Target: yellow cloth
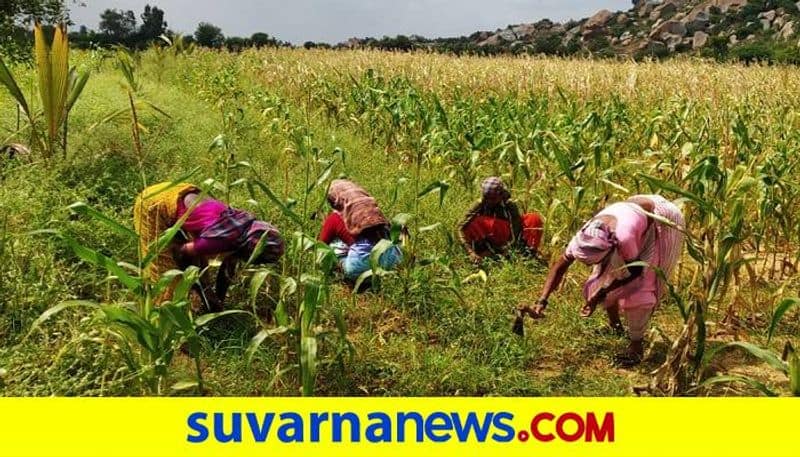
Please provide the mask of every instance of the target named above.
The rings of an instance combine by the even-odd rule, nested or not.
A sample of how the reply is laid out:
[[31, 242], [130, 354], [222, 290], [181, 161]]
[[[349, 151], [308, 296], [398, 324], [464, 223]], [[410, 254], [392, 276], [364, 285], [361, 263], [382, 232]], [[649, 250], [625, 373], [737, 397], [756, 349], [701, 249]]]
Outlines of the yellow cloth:
[[[156, 241], [162, 233], [175, 224], [178, 219], [177, 215], [179, 201], [187, 194], [201, 191], [196, 187], [187, 183], [176, 183], [166, 182], [150, 186], [143, 190], [136, 198], [133, 211], [134, 215], [134, 227], [139, 237], [141, 259], [147, 256], [149, 245]], [[177, 267], [169, 249], [164, 249], [145, 269], [142, 273], [143, 278], [156, 282], [164, 272]], [[159, 302], [170, 298], [173, 292], [171, 288], [156, 301]]]

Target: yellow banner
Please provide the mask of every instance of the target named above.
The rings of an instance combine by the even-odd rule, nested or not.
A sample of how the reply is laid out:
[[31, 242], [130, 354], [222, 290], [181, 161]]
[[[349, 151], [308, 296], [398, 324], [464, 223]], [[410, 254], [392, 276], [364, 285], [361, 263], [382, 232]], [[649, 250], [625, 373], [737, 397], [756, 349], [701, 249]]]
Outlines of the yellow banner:
[[544, 456], [795, 456], [800, 448], [797, 420], [800, 399], [759, 399], [553, 398], [108, 398], [0, 398], [0, 456], [218, 456], [386, 456], [469, 455]]

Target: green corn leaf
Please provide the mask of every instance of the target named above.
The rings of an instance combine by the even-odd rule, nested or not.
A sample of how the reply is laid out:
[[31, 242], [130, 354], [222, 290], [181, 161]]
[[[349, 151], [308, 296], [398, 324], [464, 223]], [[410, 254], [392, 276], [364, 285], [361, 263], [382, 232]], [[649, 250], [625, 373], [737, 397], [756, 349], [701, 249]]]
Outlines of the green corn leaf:
[[256, 303], [259, 291], [266, 280], [270, 273], [268, 270], [259, 270], [251, 276], [249, 291], [251, 308], [254, 310], [256, 309]]
[[0, 59], [0, 83], [4, 85], [21, 109], [30, 119], [31, 115], [26, 98], [20, 89], [13, 75], [1, 58]]
[[66, 243], [79, 258], [93, 265], [106, 269], [110, 274], [114, 276], [127, 288], [134, 293], [139, 293], [143, 284], [139, 278], [131, 276], [121, 267], [115, 261], [99, 252], [84, 246], [71, 237], [62, 233], [56, 234]]
[[269, 337], [275, 335], [283, 334], [288, 332], [288, 328], [285, 326], [280, 326], [274, 328], [261, 330], [252, 338], [245, 351], [245, 359], [248, 366], [250, 365], [256, 352], [262, 343]]
[[159, 346], [157, 340], [157, 336], [160, 332], [155, 326], [140, 316], [136, 312], [117, 306], [104, 306], [101, 309], [109, 321], [132, 331], [140, 345], [151, 353], [157, 353]]
[[777, 397], [777, 394], [762, 383], [749, 377], [730, 375], [725, 375], [723, 376], [718, 376], [710, 378], [704, 381], [700, 386], [708, 386], [721, 383], [742, 383], [754, 388], [769, 397]]
[[69, 91], [66, 107], [66, 111], [70, 112], [79, 97], [87, 84], [90, 75], [89, 71], [76, 74], [74, 67], [70, 72]]
[[226, 310], [221, 312], [213, 313], [208, 313], [201, 316], [195, 319], [194, 324], [197, 328], [203, 327], [220, 318], [225, 316], [241, 314], [247, 315], [257, 319], [257, 317], [248, 311], [244, 310]]
[[301, 338], [300, 357], [302, 385], [304, 396], [312, 396], [314, 393], [317, 363], [317, 341], [314, 336]]
[[790, 309], [795, 306], [800, 305], [800, 298], [786, 298], [781, 301], [776, 308], [771, 320], [768, 332], [768, 338], [767, 343], [770, 343], [778, 324], [785, 313]]
[[27, 339], [33, 331], [34, 331], [43, 323], [62, 311], [66, 309], [77, 307], [87, 307], [95, 309], [100, 309], [101, 307], [98, 303], [82, 300], [74, 300], [70, 301], [66, 301], [58, 304], [48, 309], [44, 312], [33, 322], [29, 331], [23, 339], [23, 341]]
[[718, 353], [724, 350], [737, 348], [745, 350], [757, 358], [785, 374], [788, 374], [788, 365], [780, 359], [778, 355], [766, 349], [757, 346], [750, 343], [737, 341], [726, 344], [712, 353], [709, 357], [709, 360]]
[[408, 226], [409, 221], [411, 220], [413, 216], [407, 213], [402, 213], [395, 215], [392, 219], [390, 230], [390, 240], [394, 243], [400, 242], [399, 241], [404, 228]]
[[714, 206], [707, 203], [701, 198], [693, 193], [681, 188], [674, 184], [648, 175], [643, 173], [637, 173], [636, 176], [647, 182], [651, 187], [671, 192], [682, 196], [690, 200], [702, 208], [707, 212], [711, 212], [720, 219], [722, 218], [721, 212]]
[[373, 277], [373, 270], [369, 269], [362, 273], [357, 279], [354, 284], [353, 290], [353, 294], [357, 294], [361, 289], [363, 283], [369, 278]]
[[299, 226], [303, 226], [303, 220], [295, 213], [275, 195], [267, 185], [258, 180], [250, 180], [247, 184], [248, 189], [252, 197], [256, 199], [255, 191], [253, 185], [257, 186], [261, 191], [265, 193], [270, 200], [280, 209], [282, 213], [288, 217]]
[[450, 187], [448, 183], [438, 180], [429, 184], [418, 194], [417, 198], [421, 199], [427, 195], [437, 190], [439, 194], [439, 207], [442, 208], [446, 194]]
[[373, 248], [370, 254], [370, 262], [372, 270], [376, 272], [381, 269], [380, 262], [379, 263], [380, 258], [386, 251], [395, 245], [389, 240], [383, 239], [378, 242]]
[[314, 182], [310, 184], [308, 188], [306, 189], [306, 193], [310, 193], [316, 188], [321, 186], [330, 176], [332, 172], [333, 167], [336, 162], [332, 160], [323, 170], [318, 176]]
[[138, 239], [138, 236], [135, 231], [119, 223], [102, 213], [82, 202], [77, 202], [67, 207], [71, 211], [86, 217], [89, 217], [101, 223], [116, 233], [132, 239]]
[[793, 396], [800, 396], [800, 357], [793, 347], [791, 342], [787, 341], [784, 349], [783, 358], [787, 363], [789, 369], [790, 389]]

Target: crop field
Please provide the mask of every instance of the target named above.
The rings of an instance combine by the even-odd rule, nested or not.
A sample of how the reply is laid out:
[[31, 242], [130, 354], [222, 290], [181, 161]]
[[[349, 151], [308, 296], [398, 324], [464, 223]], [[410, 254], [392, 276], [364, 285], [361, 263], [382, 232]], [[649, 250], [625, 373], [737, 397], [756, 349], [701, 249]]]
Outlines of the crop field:
[[[8, 66], [31, 111], [35, 127], [10, 93], [0, 86], [0, 142], [32, 144], [30, 153], [0, 154], [0, 395], [336, 395], [359, 396], [481, 395], [527, 396], [726, 395], [800, 395], [800, 364], [792, 346], [798, 342], [800, 210], [800, 71], [793, 67], [725, 65], [683, 58], [660, 63], [526, 58], [453, 57], [420, 53], [267, 49], [232, 53], [188, 48], [176, 43], [134, 54], [121, 51], [71, 52], [69, 65], [89, 78], [65, 120], [52, 131], [40, 98], [37, 66]], [[585, 320], [578, 316], [587, 267], [575, 265], [551, 300], [546, 319], [526, 322], [524, 338], [511, 333], [514, 307], [537, 300], [548, 269], [583, 223], [606, 204], [641, 193], [659, 193], [681, 205], [687, 221], [687, 242], [665, 297], [650, 324], [645, 362], [633, 369], [616, 368], [612, 358], [627, 340], [609, 331], [602, 311]], [[277, 267], [246, 269], [230, 290], [224, 315], [189, 317], [185, 299], [157, 309], [143, 277], [132, 220], [133, 199], [148, 184], [177, 180], [191, 181], [215, 196], [277, 225], [287, 243], [287, 253]], [[358, 295], [330, 271], [330, 254], [313, 242], [327, 208], [326, 185], [340, 175], [356, 180], [375, 196], [387, 217], [408, 228], [402, 265], [393, 273], [376, 269], [374, 287]], [[471, 264], [457, 237], [457, 223], [479, 196], [479, 182], [490, 175], [502, 176], [523, 209], [541, 212], [546, 222], [541, 256]], [[188, 270], [179, 276], [189, 286], [199, 272]], [[275, 309], [273, 320], [263, 319], [267, 307]]]

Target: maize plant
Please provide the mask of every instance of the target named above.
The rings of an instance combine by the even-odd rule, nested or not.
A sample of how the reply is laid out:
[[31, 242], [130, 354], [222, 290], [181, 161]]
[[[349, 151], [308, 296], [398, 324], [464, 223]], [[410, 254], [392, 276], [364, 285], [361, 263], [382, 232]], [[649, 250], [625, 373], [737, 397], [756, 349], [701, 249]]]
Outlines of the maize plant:
[[[82, 308], [92, 312], [92, 325], [105, 336], [99, 341], [118, 350], [128, 370], [128, 378], [138, 381], [144, 393], [154, 395], [195, 388], [200, 395], [205, 392], [200, 364], [201, 344], [199, 333], [202, 328], [221, 316], [246, 312], [238, 310], [231, 310], [196, 317], [192, 315], [189, 296], [192, 286], [198, 284], [202, 272], [196, 267], [165, 272], [154, 282], [140, 274], [171, 241], [178, 232], [185, 217], [165, 232], [151, 247], [148, 255], [138, 263], [141, 267], [114, 259], [80, 243], [63, 231], [46, 230], [35, 232], [49, 234], [63, 241], [79, 259], [104, 270], [123, 287], [125, 300], [109, 303], [101, 303], [85, 300], [73, 300], [60, 303], [45, 311], [32, 325], [28, 336], [57, 314], [69, 308]], [[72, 212], [90, 218], [116, 233], [138, 243], [138, 234], [84, 203], [75, 203], [69, 207]], [[170, 367], [176, 352], [183, 350], [194, 360], [195, 378], [190, 380], [170, 380]], [[169, 300], [154, 307], [155, 299], [172, 286], [174, 290]]]

